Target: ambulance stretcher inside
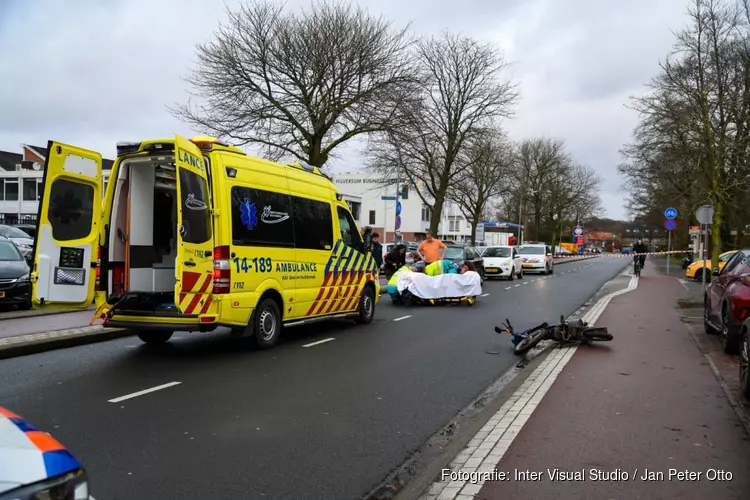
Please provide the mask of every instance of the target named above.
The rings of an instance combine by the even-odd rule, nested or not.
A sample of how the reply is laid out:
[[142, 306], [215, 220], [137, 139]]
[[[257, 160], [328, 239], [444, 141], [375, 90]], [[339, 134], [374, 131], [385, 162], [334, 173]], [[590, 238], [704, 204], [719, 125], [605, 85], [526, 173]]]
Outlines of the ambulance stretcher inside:
[[430, 276], [419, 272], [403, 271], [397, 276], [397, 288], [400, 300], [406, 305], [416, 302], [433, 304], [459, 302], [466, 302], [471, 306], [475, 301], [477, 296], [482, 295], [481, 280], [480, 275], [473, 271], [468, 271], [462, 274], [442, 274], [435, 276]]

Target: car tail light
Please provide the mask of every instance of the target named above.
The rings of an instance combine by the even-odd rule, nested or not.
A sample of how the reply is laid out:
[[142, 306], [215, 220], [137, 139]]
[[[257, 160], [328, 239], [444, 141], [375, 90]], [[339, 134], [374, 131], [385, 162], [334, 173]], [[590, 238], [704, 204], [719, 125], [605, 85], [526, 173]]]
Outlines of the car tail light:
[[118, 264], [112, 268], [113, 274], [113, 294], [124, 293], [125, 271], [124, 264]]
[[230, 292], [231, 277], [230, 256], [230, 246], [222, 246], [214, 248], [213, 294], [226, 294]]
[[746, 275], [742, 275], [741, 278], [740, 278], [743, 284], [750, 286], [750, 274], [744, 274]]

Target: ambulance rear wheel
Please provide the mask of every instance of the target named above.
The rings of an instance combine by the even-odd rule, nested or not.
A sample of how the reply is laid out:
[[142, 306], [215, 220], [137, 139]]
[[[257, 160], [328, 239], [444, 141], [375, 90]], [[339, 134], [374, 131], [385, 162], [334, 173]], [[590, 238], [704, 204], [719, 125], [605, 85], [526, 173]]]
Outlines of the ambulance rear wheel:
[[139, 331], [137, 334], [140, 340], [147, 344], [152, 345], [162, 345], [169, 341], [173, 334], [173, 332], [169, 331]]
[[355, 319], [356, 322], [360, 324], [368, 324], [372, 322], [375, 310], [375, 298], [373, 289], [367, 285], [363, 290], [360, 300], [357, 317]]
[[271, 298], [265, 298], [259, 304], [253, 318], [253, 333], [252, 337], [256, 346], [261, 349], [268, 349], [274, 347], [279, 339], [281, 331], [281, 315], [277, 302]]

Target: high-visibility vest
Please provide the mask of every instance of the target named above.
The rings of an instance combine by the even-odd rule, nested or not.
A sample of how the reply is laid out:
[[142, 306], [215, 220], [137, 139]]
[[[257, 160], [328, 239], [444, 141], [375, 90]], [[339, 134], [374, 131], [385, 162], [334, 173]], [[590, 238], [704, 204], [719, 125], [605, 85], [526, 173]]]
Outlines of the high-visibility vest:
[[443, 260], [439, 260], [427, 265], [425, 269], [425, 273], [430, 276], [436, 276], [442, 274], [457, 273], [457, 268], [456, 264], [449, 260], [445, 259]]
[[393, 274], [388, 283], [388, 286], [397, 286], [398, 279], [398, 275], [403, 271], [410, 271], [409, 267], [410, 266], [404, 265]]

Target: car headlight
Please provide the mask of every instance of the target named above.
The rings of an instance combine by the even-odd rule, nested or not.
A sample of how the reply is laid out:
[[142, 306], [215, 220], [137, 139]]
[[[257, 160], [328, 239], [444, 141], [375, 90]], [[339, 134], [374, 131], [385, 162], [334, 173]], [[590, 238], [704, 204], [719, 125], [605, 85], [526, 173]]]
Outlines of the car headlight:
[[0, 495], [0, 500], [89, 500], [89, 491], [86, 473], [80, 468], [79, 470], [39, 482], [28, 485], [12, 490]]
[[25, 274], [19, 278], [18, 277], [18, 282], [28, 282], [30, 278], [30, 274], [28, 273]]

